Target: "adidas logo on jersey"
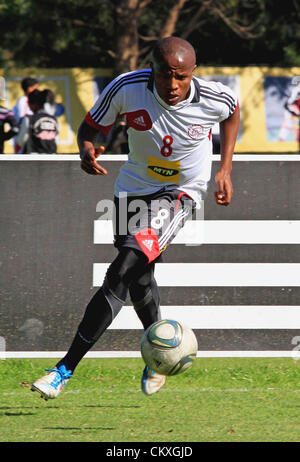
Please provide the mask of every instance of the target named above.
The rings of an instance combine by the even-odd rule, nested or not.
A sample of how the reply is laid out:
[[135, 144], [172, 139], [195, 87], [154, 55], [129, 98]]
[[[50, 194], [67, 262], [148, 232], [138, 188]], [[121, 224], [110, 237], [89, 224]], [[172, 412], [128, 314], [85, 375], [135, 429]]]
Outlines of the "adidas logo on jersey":
[[144, 127], [146, 126], [146, 124], [144, 120], [143, 116], [140, 116], [136, 118], [132, 121], [136, 124]]
[[128, 112], [126, 115], [126, 119], [127, 125], [129, 128], [131, 127], [138, 131], [143, 131], [150, 130], [152, 127], [152, 122], [150, 116], [146, 110], [136, 110], [138, 111]]
[[154, 240], [146, 239], [148, 240], [143, 240], [142, 243], [150, 252], [152, 251], [153, 241]]

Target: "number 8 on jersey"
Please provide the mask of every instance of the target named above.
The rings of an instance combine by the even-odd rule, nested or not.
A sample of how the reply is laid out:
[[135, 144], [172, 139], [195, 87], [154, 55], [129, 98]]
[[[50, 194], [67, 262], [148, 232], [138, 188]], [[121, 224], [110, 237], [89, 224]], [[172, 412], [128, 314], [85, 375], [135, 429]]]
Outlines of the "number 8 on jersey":
[[166, 135], [163, 139], [163, 145], [160, 152], [165, 157], [169, 157], [172, 153], [172, 149], [171, 145], [173, 144], [173, 140], [172, 136], [168, 135]]

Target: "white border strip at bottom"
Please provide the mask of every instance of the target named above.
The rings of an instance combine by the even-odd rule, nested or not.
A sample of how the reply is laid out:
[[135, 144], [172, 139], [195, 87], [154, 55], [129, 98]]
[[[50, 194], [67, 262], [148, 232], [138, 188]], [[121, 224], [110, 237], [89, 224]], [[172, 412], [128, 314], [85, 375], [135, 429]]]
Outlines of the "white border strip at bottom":
[[[79, 154], [6, 154], [2, 155], [1, 153], [0, 157], [0, 161], [75, 161], [79, 162], [80, 158]], [[126, 155], [114, 154], [108, 155], [110, 154], [105, 154], [101, 159], [101, 161], [126, 161], [129, 157]]]
[[[80, 159], [79, 154], [8, 154], [4, 154], [0, 153], [0, 161], [74, 161], [79, 161]], [[300, 155], [297, 153], [263, 153], [237, 154], [239, 153], [233, 155], [233, 161], [300, 161]], [[127, 161], [129, 157], [125, 154], [105, 154], [101, 157], [101, 161]], [[212, 161], [220, 161], [222, 157], [218, 154], [214, 154], [212, 157]]]
[[[254, 358], [258, 358], [260, 357], [265, 358], [286, 357], [296, 359], [300, 358], [300, 351], [290, 350], [292, 351], [198, 351], [197, 357], [202, 358], [222, 358], [229, 357], [233, 358], [238, 357], [245, 358], [249, 357]], [[60, 358], [65, 357], [66, 351], [14, 351], [12, 352], [0, 352], [0, 359], [47, 358]], [[85, 358], [140, 358], [142, 354], [138, 351], [96, 351], [94, 352], [88, 352], [85, 356]]]

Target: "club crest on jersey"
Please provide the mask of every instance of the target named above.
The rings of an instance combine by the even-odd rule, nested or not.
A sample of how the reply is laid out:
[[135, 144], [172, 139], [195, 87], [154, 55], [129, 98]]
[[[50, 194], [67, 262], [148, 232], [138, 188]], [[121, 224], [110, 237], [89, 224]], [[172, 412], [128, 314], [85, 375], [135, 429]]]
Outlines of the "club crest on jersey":
[[168, 182], [177, 183], [179, 182], [180, 168], [180, 161], [169, 161], [153, 157], [154, 156], [148, 156], [148, 165], [147, 169], [148, 175], [162, 182]]
[[188, 127], [188, 134], [191, 139], [197, 140], [201, 138], [204, 133], [205, 130], [204, 127], [199, 124], [192, 124], [192, 125]]

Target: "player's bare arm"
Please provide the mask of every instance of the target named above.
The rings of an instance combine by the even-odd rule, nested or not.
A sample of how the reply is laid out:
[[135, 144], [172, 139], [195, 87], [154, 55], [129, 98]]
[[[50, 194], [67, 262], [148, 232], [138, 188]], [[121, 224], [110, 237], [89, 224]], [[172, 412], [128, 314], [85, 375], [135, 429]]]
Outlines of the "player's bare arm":
[[87, 173], [93, 175], [106, 175], [107, 171], [98, 163], [96, 159], [100, 155], [105, 151], [105, 147], [101, 146], [95, 149], [95, 143], [98, 132], [97, 130], [89, 125], [84, 121], [83, 121], [79, 128], [78, 132], [77, 139], [81, 161], [81, 168]]
[[232, 159], [239, 128], [240, 120], [239, 106], [234, 113], [227, 119], [220, 123], [221, 160], [221, 165], [220, 169], [216, 175], [215, 180], [219, 189], [215, 194], [215, 199], [217, 204], [226, 206], [230, 204], [233, 193], [233, 188], [231, 180], [232, 163]]

